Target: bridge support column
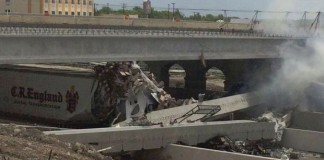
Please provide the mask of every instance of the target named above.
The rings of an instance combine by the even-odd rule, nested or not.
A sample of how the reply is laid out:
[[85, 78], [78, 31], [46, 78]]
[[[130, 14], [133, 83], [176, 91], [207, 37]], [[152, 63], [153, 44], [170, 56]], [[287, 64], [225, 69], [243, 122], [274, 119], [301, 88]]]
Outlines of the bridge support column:
[[186, 72], [185, 83], [185, 90], [187, 94], [187, 97], [193, 97], [197, 98], [199, 93], [204, 93], [206, 89], [206, 68], [203, 67], [200, 61], [193, 61], [189, 62], [181, 63], [183, 65]]
[[[205, 73], [206, 75], [206, 70], [202, 65], [200, 61], [168, 61], [164, 62], [144, 62], [147, 63], [151, 72], [154, 73], [158, 81], [163, 81], [164, 83], [165, 89], [170, 92], [174, 96], [178, 98], [188, 98], [192, 97], [197, 98], [199, 93], [204, 93], [206, 89], [206, 80]], [[169, 86], [169, 71], [170, 67], [174, 64], [178, 64], [183, 67], [186, 72], [185, 83], [185, 88], [168, 88]]]
[[[244, 73], [246, 69], [246, 62], [242, 60], [227, 60], [229, 61], [224, 61], [224, 67], [223, 71], [226, 77], [226, 79], [224, 83], [224, 90], [229, 92], [236, 92], [240, 90], [241, 90], [244, 85], [245, 81], [244, 76], [245, 78]], [[232, 93], [228, 93], [230, 94]]]
[[230, 60], [226, 61], [224, 69], [224, 73], [226, 77], [225, 86], [225, 90], [230, 92], [229, 93], [229, 94], [233, 94], [245, 92], [252, 90], [258, 89], [264, 85], [265, 85], [271, 81], [271, 77], [275, 75], [277, 69], [272, 67], [281, 62], [275, 59], [248, 59], [246, 60]]
[[244, 77], [245, 80], [251, 89], [257, 89], [261, 87], [263, 87], [268, 84], [272, 82], [271, 81], [276, 74], [276, 73], [280, 68], [281, 61], [277, 59], [260, 59], [258, 60], [248, 60], [247, 63], [247, 69], [245, 70]]
[[169, 69], [171, 65], [170, 62], [146, 62], [149, 68], [150, 72], [152, 72], [155, 76], [158, 82], [161, 81], [165, 82], [164, 83], [164, 86], [167, 87], [169, 86]]

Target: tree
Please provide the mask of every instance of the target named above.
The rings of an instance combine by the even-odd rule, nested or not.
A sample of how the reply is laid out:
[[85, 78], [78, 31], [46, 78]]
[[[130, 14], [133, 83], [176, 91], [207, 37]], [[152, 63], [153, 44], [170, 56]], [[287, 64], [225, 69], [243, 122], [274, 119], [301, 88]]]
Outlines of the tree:
[[198, 21], [202, 20], [202, 17], [199, 12], [195, 12], [194, 15], [190, 16], [189, 19], [193, 20], [197, 20]]
[[101, 8], [102, 9], [96, 11], [96, 13], [97, 15], [108, 14], [112, 12], [112, 9], [108, 7], [105, 7]]
[[144, 18], [145, 16], [145, 11], [140, 7], [137, 6], [133, 8], [134, 13], [135, 13], [136, 15], [137, 13], [140, 18]]
[[176, 9], [175, 14], [175, 18], [178, 19], [176, 18], [183, 19], [185, 17], [184, 14], [181, 13], [179, 9]]
[[[168, 18], [168, 11], [157, 11], [153, 8], [152, 7], [151, 12], [150, 18], [161, 19], [167, 19]], [[169, 13], [171, 16], [172, 14], [171, 12], [171, 14]]]
[[[175, 12], [175, 18], [178, 19], [192, 20], [201, 21], [211, 21], [215, 22], [219, 20], [224, 20], [225, 22], [229, 22], [231, 18], [231, 17], [224, 17], [225, 16], [221, 14], [217, 15], [210, 14], [204, 15], [202, 15], [198, 12], [194, 12], [194, 15], [186, 16], [182, 13], [181, 13], [179, 9], [176, 9]], [[123, 14], [128, 15], [138, 15], [140, 19], [141, 18], [145, 18], [145, 12], [141, 7], [137, 6], [129, 10], [125, 10], [121, 9], [117, 10], [113, 10], [113, 9], [108, 7], [104, 7], [98, 10], [96, 10], [96, 15], [108, 14], [112, 14], [123, 15]], [[172, 12], [166, 11], [159, 11], [152, 8], [151, 11], [150, 15], [149, 13], [149, 18], [158, 19], [168, 19], [168, 17], [172, 18]], [[234, 17], [232, 17], [232, 18], [236, 18]]]

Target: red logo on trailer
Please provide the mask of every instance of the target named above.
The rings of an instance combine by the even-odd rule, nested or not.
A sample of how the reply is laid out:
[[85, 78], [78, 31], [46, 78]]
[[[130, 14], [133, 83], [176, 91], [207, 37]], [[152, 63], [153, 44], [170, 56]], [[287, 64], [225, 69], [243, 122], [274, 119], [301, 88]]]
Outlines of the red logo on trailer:
[[71, 113], [75, 112], [76, 108], [78, 104], [79, 96], [77, 91], [75, 91], [75, 87], [73, 85], [72, 87], [71, 85], [70, 90], [67, 91], [66, 94], [67, 112], [68, 111]]

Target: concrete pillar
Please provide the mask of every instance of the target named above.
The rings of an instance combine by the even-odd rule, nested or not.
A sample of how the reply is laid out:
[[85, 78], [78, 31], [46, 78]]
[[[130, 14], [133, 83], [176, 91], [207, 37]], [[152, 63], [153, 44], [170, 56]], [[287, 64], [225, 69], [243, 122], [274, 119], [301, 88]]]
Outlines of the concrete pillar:
[[225, 91], [233, 92], [234, 95], [237, 92], [245, 92], [257, 89], [270, 82], [271, 81], [271, 77], [274, 76], [276, 70], [272, 67], [274, 62], [276, 62], [276, 60], [268, 59], [248, 59], [246, 60], [228, 60], [224, 61], [224, 67], [223, 71], [226, 77], [226, 81], [224, 82], [225, 86]]
[[246, 63], [246, 69], [244, 72], [244, 80], [249, 86], [252, 89], [263, 87], [265, 85], [269, 84], [275, 75], [278, 69], [280, 69], [280, 61], [279, 61], [275, 59], [254, 59], [252, 60], [247, 60]]
[[[154, 73], [158, 81], [163, 81], [167, 90], [174, 96], [181, 98], [188, 98], [193, 97], [197, 98], [197, 94], [206, 92], [206, 73], [208, 69], [212, 67], [216, 67], [222, 70], [226, 78], [224, 84], [225, 87], [224, 90], [229, 92], [229, 95], [245, 92], [256, 89], [270, 82], [272, 77], [274, 76], [280, 65], [280, 60], [276, 59], [246, 59], [244, 60], [210, 60], [206, 61], [206, 68], [202, 65], [201, 61], [171, 61], [149, 62], [145, 62], [148, 64], [150, 71]], [[185, 84], [185, 88], [171, 88], [173, 89], [168, 88], [169, 84], [169, 71], [170, 67], [175, 64], [179, 64], [186, 70]]]
[[185, 83], [185, 87], [188, 89], [195, 89], [204, 90], [206, 87], [206, 70], [203, 68], [196, 65], [193, 65], [195, 66], [185, 68], [186, 72]]
[[198, 94], [200, 93], [204, 93], [206, 89], [206, 68], [202, 65], [200, 61], [184, 61], [186, 62], [182, 62], [178, 63], [181, 64], [184, 68], [186, 72], [185, 83], [185, 89], [188, 97], [193, 97], [197, 98]]
[[[200, 61], [164, 61], [162, 62], [144, 62], [149, 65], [148, 66], [150, 70], [150, 71], [154, 73], [158, 81], [163, 81], [165, 85], [164, 85], [166, 90], [170, 92], [173, 96], [175, 96], [179, 98], [188, 98], [192, 97], [197, 98], [198, 94], [200, 93], [204, 93], [206, 89], [206, 68], [202, 65]], [[178, 64], [183, 67], [186, 72], [185, 83], [185, 88], [171, 88], [173, 89], [168, 88], [169, 84], [169, 71], [170, 67], [175, 64]]]
[[144, 62], [147, 64], [150, 71], [151, 72], [154, 74], [157, 80], [158, 81], [162, 81], [164, 82], [164, 86], [167, 87], [169, 86], [169, 68], [174, 64], [171, 62]]
[[224, 90], [227, 91], [232, 92], [236, 92], [242, 88], [243, 86], [244, 88], [244, 83], [245, 81], [244, 76], [246, 69], [246, 62], [243, 60], [228, 60], [224, 61], [224, 67], [223, 71], [226, 77], [226, 79], [224, 83]]

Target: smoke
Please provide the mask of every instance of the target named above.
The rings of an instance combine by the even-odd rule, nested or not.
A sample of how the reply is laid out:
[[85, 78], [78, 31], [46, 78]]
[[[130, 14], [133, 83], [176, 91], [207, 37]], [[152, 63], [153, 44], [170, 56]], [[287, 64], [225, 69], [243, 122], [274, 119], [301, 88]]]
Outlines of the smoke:
[[[304, 26], [309, 26], [311, 25], [311, 21], [304, 21], [302, 20], [303, 14], [300, 10], [296, 10], [296, 8], [300, 8], [299, 6], [300, 4], [295, 0], [273, 0], [272, 2], [267, 8], [265, 12], [260, 12], [260, 17], [262, 17], [259, 24], [256, 28], [263, 31], [264, 33], [269, 34], [276, 34], [289, 35], [300, 36], [298, 37], [304, 36], [308, 34], [307, 27]], [[308, 18], [312, 18], [317, 15], [309, 13], [307, 14]], [[274, 12], [266, 12], [268, 11], [276, 11]], [[295, 12], [301, 12], [299, 13], [293, 13]]]
[[[286, 107], [298, 107], [303, 110], [309, 110], [309, 106], [307, 103], [307, 99], [304, 91], [309, 87], [312, 82], [323, 80], [324, 74], [324, 40], [320, 33], [316, 37], [308, 38], [303, 45], [288, 42], [280, 46], [280, 55], [283, 57], [280, 69], [277, 72], [272, 78], [270, 83], [263, 87], [263, 97], [267, 99], [267, 103], [271, 103], [270, 106], [279, 108]], [[276, 22], [271, 25], [274, 28], [265, 27], [265, 32], [277, 34], [289, 33], [295, 36], [310, 34], [305, 32], [301, 33], [300, 29], [298, 28], [291, 27], [291, 23], [279, 19], [284, 19], [284, 15], [278, 15], [273, 22]], [[297, 4], [292, 0], [276, 0], [269, 6], [269, 10], [279, 10], [283, 11], [288, 10], [292, 10]], [[265, 23], [262, 25], [266, 25], [269, 23]]]
[[[281, 46], [280, 53], [283, 58], [281, 62], [281, 66], [279, 69], [271, 79], [270, 83], [269, 83], [262, 87], [262, 92], [266, 102], [270, 106], [276, 108], [298, 107], [301, 110], [314, 110], [309, 107], [313, 107], [308, 103], [307, 95], [305, 94], [309, 89], [310, 85], [314, 82], [321, 82], [324, 84], [323, 78], [324, 76], [324, 39], [320, 37], [315, 38], [311, 38], [306, 41], [305, 45], [301, 46], [294, 43], [287, 43]], [[315, 95], [314, 86], [311, 90]]]

